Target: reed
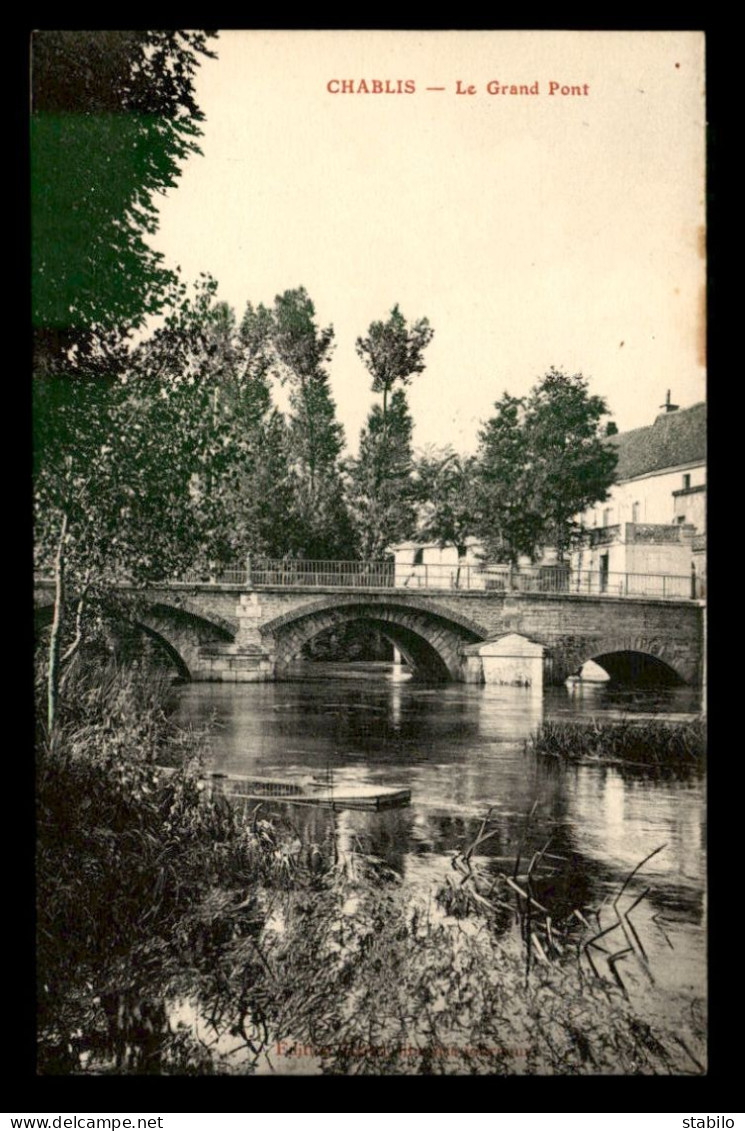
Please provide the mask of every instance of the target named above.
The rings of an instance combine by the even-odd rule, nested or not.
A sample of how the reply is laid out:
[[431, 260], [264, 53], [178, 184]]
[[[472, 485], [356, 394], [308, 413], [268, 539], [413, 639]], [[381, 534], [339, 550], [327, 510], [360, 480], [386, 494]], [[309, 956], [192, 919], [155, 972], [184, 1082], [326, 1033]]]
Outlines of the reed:
[[[439, 914], [421, 903], [412, 904], [404, 888], [383, 890], [347, 876], [337, 876], [312, 904], [303, 903], [301, 914], [289, 906], [284, 931], [268, 942], [280, 995], [266, 1002], [267, 1025], [276, 1037], [265, 1050], [276, 1072], [290, 1066], [332, 1074], [659, 1074], [699, 1074], [705, 1065], [703, 1022], [699, 1006], [668, 1027], [645, 1015], [613, 976], [613, 965], [595, 975], [586, 959], [576, 960], [576, 946], [569, 945], [561, 956], [561, 928], [554, 931], [544, 912], [535, 907], [525, 946], [533, 957], [528, 978], [525, 957], [505, 938], [487, 927], [483, 912], [460, 919]], [[609, 959], [618, 967], [622, 945], [609, 947]], [[580, 924], [577, 938], [596, 933]], [[529, 890], [516, 883], [526, 904]]]
[[686, 721], [642, 720], [627, 719], [621, 720], [548, 720], [541, 723], [538, 729], [526, 743], [526, 750], [542, 757], [553, 758], [567, 762], [588, 762], [608, 764], [625, 764], [676, 769], [697, 769], [703, 766], [706, 753], [706, 728], [703, 719]]

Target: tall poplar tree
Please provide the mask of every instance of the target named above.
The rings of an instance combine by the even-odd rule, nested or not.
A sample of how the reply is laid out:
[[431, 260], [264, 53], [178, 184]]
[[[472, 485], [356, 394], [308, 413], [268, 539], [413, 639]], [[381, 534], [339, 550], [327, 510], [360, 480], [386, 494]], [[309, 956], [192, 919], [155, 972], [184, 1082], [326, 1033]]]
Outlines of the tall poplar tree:
[[404, 389], [415, 375], [425, 371], [424, 352], [434, 333], [427, 319], [423, 318], [410, 325], [396, 304], [387, 320], [371, 323], [366, 338], [357, 338], [356, 351], [372, 378], [372, 391], [382, 395], [382, 403], [373, 407], [361, 435], [359, 457], [350, 462], [350, 497], [362, 556], [377, 558], [391, 545], [413, 535], [415, 526], [414, 487], [411, 476], [413, 465], [411, 442], [412, 424]]
[[333, 350], [334, 327], [318, 328], [315, 316], [315, 308], [305, 288], [301, 287], [276, 296], [273, 311], [272, 341], [276, 360], [275, 371], [289, 390], [288, 447], [287, 454], [292, 480], [292, 507], [283, 525], [288, 551], [311, 560], [346, 559], [353, 551], [353, 533], [344, 495], [340, 461], [344, 443], [343, 429], [336, 417], [336, 407], [331, 394], [327, 365]]

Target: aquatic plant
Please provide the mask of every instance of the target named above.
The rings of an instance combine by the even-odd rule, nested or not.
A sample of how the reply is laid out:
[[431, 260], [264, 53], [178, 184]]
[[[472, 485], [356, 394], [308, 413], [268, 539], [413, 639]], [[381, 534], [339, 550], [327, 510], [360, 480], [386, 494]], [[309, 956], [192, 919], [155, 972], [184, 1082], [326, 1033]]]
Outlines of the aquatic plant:
[[676, 721], [627, 718], [623, 720], [545, 720], [526, 743], [527, 750], [538, 755], [573, 762], [623, 763], [679, 769], [691, 769], [703, 766], [706, 752], [706, 727], [703, 719]]

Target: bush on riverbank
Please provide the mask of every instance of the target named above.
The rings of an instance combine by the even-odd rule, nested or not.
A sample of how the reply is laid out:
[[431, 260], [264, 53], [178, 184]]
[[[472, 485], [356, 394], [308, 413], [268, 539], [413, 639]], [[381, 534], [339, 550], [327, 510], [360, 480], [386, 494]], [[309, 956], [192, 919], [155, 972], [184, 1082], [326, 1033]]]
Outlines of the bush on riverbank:
[[552, 757], [571, 762], [592, 761], [606, 763], [625, 763], [682, 769], [689, 769], [703, 766], [706, 752], [706, 729], [703, 719], [677, 722], [658, 720], [636, 720], [632, 718], [620, 721], [545, 720], [526, 745], [530, 751], [544, 757]]
[[702, 1065], [702, 1019], [692, 1013], [676, 1032], [642, 1018], [616, 985], [581, 972], [573, 954], [565, 962], [534, 966], [527, 980], [524, 955], [476, 918], [456, 921], [410, 901], [400, 887], [382, 891], [365, 882], [339, 876], [315, 900], [290, 903], [282, 931], [267, 939], [267, 954], [279, 990], [266, 1011], [276, 1036], [268, 1049], [277, 1072], [292, 1064], [333, 1074], [456, 1074], [698, 1073]]
[[[54, 743], [39, 750], [37, 773], [37, 955], [40, 1044], [39, 1065], [41, 1072], [75, 1072], [89, 1055], [122, 1071], [161, 1071], [167, 1028], [164, 998], [183, 984], [192, 992], [203, 971], [231, 939], [257, 937], [263, 925], [260, 887], [290, 883], [295, 857], [268, 821], [243, 822], [226, 802], [205, 803], [200, 776], [202, 736], [181, 732], [171, 725], [164, 709], [163, 688], [148, 672], [121, 671], [112, 664], [96, 671], [94, 680], [83, 672], [67, 683], [65, 707]], [[183, 769], [165, 773], [157, 763], [167, 752]], [[180, 1052], [182, 1066], [201, 1050], [187, 1049], [181, 1033]]]

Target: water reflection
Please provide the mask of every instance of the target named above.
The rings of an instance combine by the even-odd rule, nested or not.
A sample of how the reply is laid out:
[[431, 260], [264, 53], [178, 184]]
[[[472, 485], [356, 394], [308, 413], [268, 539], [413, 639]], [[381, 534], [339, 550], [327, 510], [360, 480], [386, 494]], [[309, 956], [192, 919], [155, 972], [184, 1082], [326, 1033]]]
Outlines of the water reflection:
[[[510, 870], [518, 851], [526, 859], [549, 843], [556, 865], [545, 871], [542, 893], [557, 917], [577, 907], [598, 906], [614, 898], [628, 873], [653, 849], [666, 845], [646, 866], [637, 888], [650, 887], [649, 896], [636, 913], [672, 987], [702, 986], [703, 976], [704, 799], [702, 782], [694, 775], [684, 780], [612, 767], [564, 766], [535, 758], [525, 751], [525, 740], [544, 717], [616, 717], [642, 713], [678, 715], [697, 710], [696, 696], [686, 689], [624, 694], [602, 685], [587, 692], [555, 687], [542, 697], [525, 688], [449, 685], [430, 688], [409, 679], [392, 665], [307, 665], [310, 677], [279, 684], [194, 684], [181, 689], [178, 714], [182, 723], [201, 724], [213, 717], [217, 725], [211, 741], [212, 768], [230, 772], [299, 779], [313, 776], [332, 780], [336, 786], [378, 784], [412, 789], [412, 807], [378, 813], [351, 811], [336, 814], [288, 805], [281, 806], [306, 841], [327, 855], [366, 854], [414, 884], [436, 886], [449, 874], [453, 855], [466, 849], [477, 836], [483, 817], [490, 810], [495, 835], [478, 848], [477, 866], [495, 874]], [[675, 962], [669, 962], [671, 943], [675, 948]]]

